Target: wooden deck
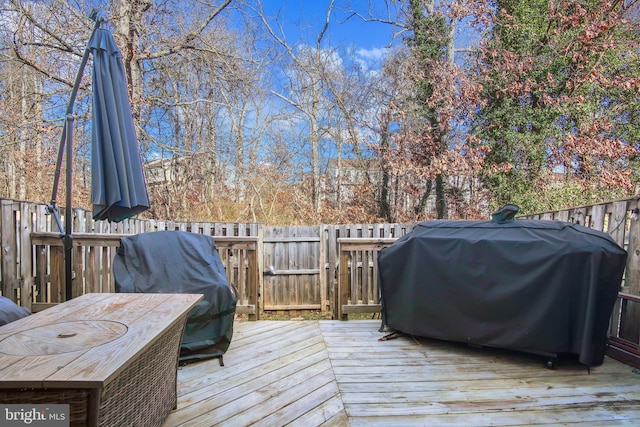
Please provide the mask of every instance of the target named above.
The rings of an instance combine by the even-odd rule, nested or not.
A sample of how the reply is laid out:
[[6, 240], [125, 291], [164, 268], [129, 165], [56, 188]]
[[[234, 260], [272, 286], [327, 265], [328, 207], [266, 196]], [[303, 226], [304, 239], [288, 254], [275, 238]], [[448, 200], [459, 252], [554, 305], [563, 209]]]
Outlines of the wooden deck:
[[225, 366], [221, 367], [216, 359], [182, 367], [178, 374], [178, 408], [172, 412], [163, 426], [294, 426], [427, 426], [580, 425], [587, 426], [640, 425], [640, 372], [607, 357], [603, 366], [590, 369], [572, 361], [559, 362], [554, 370], [547, 369], [541, 357], [496, 349], [473, 348], [460, 344], [420, 338], [404, 337], [380, 342], [379, 320], [352, 321], [276, 321], [236, 322], [232, 344], [224, 357]]

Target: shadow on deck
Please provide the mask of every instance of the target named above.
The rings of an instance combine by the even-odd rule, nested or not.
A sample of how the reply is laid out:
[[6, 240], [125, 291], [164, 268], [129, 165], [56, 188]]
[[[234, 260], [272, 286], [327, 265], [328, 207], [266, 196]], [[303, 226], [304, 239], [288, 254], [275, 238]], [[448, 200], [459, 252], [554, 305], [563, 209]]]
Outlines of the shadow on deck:
[[420, 338], [406, 337], [380, 342], [379, 320], [361, 321], [276, 321], [236, 322], [233, 341], [224, 357], [225, 367], [220, 367], [217, 359], [184, 366], [178, 372], [178, 408], [171, 413], [163, 426], [293, 426], [367, 426], [552, 425], [640, 425], [640, 375], [637, 370], [607, 357], [603, 365], [590, 370], [574, 361], [557, 362], [555, 371], [545, 368], [545, 359], [533, 355], [488, 348], [471, 348], [460, 344]]

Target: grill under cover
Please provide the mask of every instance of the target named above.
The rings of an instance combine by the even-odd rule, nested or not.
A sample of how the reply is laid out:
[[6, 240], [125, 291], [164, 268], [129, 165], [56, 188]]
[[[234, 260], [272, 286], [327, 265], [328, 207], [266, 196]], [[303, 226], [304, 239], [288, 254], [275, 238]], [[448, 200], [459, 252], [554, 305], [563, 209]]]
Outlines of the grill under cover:
[[502, 222], [495, 221], [429, 221], [418, 224], [412, 232], [381, 251], [378, 264], [383, 310], [383, 324], [396, 331], [414, 335], [549, 355], [577, 354], [580, 362], [591, 367], [602, 364], [606, 347], [608, 326], [625, 267], [627, 253], [607, 234], [578, 225], [559, 221], [519, 220]]
[[116, 292], [131, 293], [180, 293], [203, 294], [203, 299], [189, 312], [181, 344], [180, 361], [184, 363], [222, 356], [228, 348], [232, 339], [237, 298], [227, 279], [224, 267], [217, 251], [212, 237], [183, 231], [157, 231], [128, 236], [121, 239], [113, 265]]

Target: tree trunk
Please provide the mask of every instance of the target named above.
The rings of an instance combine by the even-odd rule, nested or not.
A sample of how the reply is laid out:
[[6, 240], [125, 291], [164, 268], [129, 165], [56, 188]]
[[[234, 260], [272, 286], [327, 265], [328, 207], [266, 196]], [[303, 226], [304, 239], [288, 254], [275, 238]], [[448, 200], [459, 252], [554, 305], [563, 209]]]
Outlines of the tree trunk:
[[144, 91], [144, 78], [142, 68], [142, 64], [139, 60], [140, 32], [139, 26], [144, 22], [144, 14], [151, 6], [151, 0], [141, 0], [132, 2], [125, 0], [113, 0], [112, 4], [114, 15], [119, 18], [115, 22], [114, 37], [122, 43], [119, 44], [123, 59], [123, 64], [128, 86], [133, 118], [137, 126], [137, 130], [141, 129], [139, 123], [142, 116], [142, 103]]
[[320, 176], [319, 153], [319, 129], [317, 115], [319, 110], [320, 96], [319, 79], [314, 75], [312, 70], [313, 81], [312, 96], [312, 104], [309, 125], [309, 131], [311, 147], [312, 179], [312, 202], [315, 212], [320, 212]]
[[381, 135], [381, 165], [382, 175], [379, 205], [379, 216], [388, 222], [392, 222], [389, 188], [390, 182], [390, 177], [388, 161], [389, 141], [389, 135], [386, 126]]
[[445, 188], [445, 178], [443, 174], [436, 175], [436, 211], [438, 219], [448, 219], [447, 210], [447, 204]]
[[419, 215], [424, 212], [425, 208], [426, 208], [427, 202], [432, 190], [433, 182], [430, 178], [426, 184], [425, 190], [422, 195], [420, 199], [420, 201], [418, 205], [415, 209], [415, 215]]
[[21, 122], [21, 128], [19, 131], [19, 151], [17, 157], [17, 165], [18, 183], [17, 188], [18, 192], [17, 195], [20, 200], [26, 200], [26, 172], [25, 168], [26, 146], [28, 137], [27, 133], [29, 128], [28, 124], [27, 99], [27, 92], [24, 79], [21, 82], [21, 112], [20, 116]]

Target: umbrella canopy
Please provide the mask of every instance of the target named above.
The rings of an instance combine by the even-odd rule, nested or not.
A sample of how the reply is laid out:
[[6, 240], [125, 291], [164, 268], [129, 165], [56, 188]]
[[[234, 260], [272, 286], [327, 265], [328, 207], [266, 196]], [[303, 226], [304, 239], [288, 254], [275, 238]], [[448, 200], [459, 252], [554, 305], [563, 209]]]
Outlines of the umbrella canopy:
[[93, 57], [93, 121], [92, 144], [92, 192], [93, 216], [94, 220], [106, 220], [118, 222], [146, 210], [150, 207], [135, 131], [121, 54], [110, 31], [101, 26], [94, 33], [87, 46]]

